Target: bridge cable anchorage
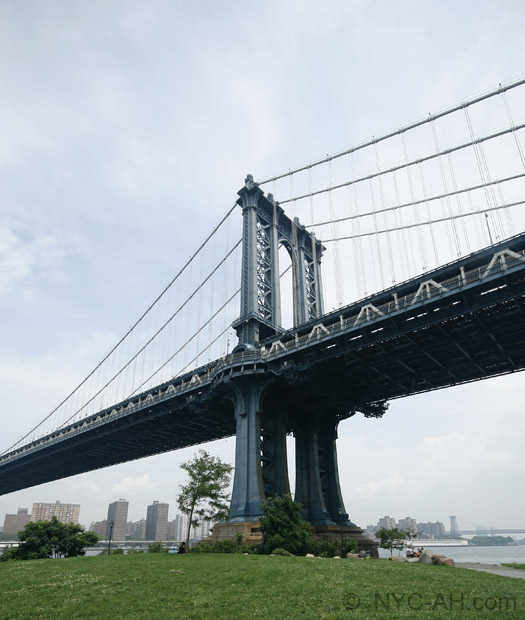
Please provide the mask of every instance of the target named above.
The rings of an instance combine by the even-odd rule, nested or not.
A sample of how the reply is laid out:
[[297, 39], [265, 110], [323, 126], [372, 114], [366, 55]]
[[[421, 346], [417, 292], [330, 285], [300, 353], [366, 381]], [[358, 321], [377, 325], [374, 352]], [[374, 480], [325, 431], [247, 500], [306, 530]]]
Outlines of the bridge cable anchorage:
[[[120, 339], [101, 360], [95, 367], [55, 408], [36, 425], [22, 437], [4, 451], [3, 454], [10, 451], [29, 437], [34, 435], [38, 429], [43, 429], [45, 424], [50, 422], [51, 418], [64, 407], [67, 403], [71, 403], [71, 399], [77, 399], [84, 390], [92, 383], [94, 375], [98, 372], [109, 359], [111, 364], [115, 359], [114, 354], [118, 351], [122, 356], [124, 343], [128, 344], [131, 336], [136, 334], [135, 330], [140, 326], [145, 318], [160, 301], [171, 288], [174, 283], [178, 281], [195, 259], [203, 250], [209, 242], [218, 232], [231, 215], [236, 209], [237, 205], [235, 203], [221, 219], [218, 224], [214, 227], [210, 233], [154, 300], [132, 325]], [[59, 422], [61, 428], [70, 421], [77, 415], [78, 411], [71, 416], [68, 416], [66, 422]], [[104, 368], [101, 372], [107, 372]]]
[[[441, 218], [436, 218], [430, 221], [408, 224], [398, 227], [392, 227], [387, 230], [372, 231], [351, 235], [340, 237], [336, 239], [323, 239], [323, 243], [327, 243], [362, 237], [372, 236], [378, 234], [384, 234], [392, 232], [396, 230], [407, 229], [431, 225], [449, 220], [449, 215]], [[516, 201], [493, 207], [478, 209], [467, 213], [457, 214], [451, 217], [455, 219], [466, 218], [476, 215], [487, 213], [493, 211], [514, 207], [525, 204], [525, 197], [522, 200]]]
[[[394, 129], [383, 134], [322, 158], [315, 160], [301, 166], [271, 176], [257, 182], [260, 186], [286, 177], [290, 175], [299, 173], [342, 157], [356, 152], [366, 148], [376, 143], [381, 142], [393, 137], [421, 126], [433, 120], [437, 120], [453, 113], [461, 110], [466, 107], [476, 104], [525, 84], [525, 77], [502, 85], [500, 84], [495, 88], [439, 111], [432, 113], [427, 116], [398, 128]], [[281, 200], [281, 205], [285, 202]]]

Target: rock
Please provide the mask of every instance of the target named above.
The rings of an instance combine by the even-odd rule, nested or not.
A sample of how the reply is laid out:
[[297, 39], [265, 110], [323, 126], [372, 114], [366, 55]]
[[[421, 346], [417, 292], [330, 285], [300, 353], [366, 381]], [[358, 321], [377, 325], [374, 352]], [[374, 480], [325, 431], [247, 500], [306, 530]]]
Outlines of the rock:
[[359, 552], [359, 556], [361, 559], [365, 559], [367, 555], [366, 552], [367, 551], [362, 550]]
[[334, 556], [333, 559], [341, 559], [341, 557], [339, 556]]
[[389, 560], [393, 561], [402, 562], [406, 561], [406, 558], [402, 556], [398, 555], [400, 556], [392, 556], [388, 558]]
[[406, 562], [411, 563], [417, 563], [419, 562], [419, 558], [408, 558], [407, 557]]
[[441, 556], [433, 556], [432, 559], [432, 563], [438, 565], [443, 565], [454, 566], [454, 560], [445, 556], [439, 555]]
[[425, 549], [421, 555], [418, 560], [420, 564], [421, 563], [428, 564], [432, 564], [432, 555], [434, 555], [429, 549]]
[[349, 559], [359, 559], [359, 554], [349, 552], [346, 554], [346, 558]]
[[316, 557], [312, 554], [309, 553], [304, 557], [309, 558], [313, 558]]

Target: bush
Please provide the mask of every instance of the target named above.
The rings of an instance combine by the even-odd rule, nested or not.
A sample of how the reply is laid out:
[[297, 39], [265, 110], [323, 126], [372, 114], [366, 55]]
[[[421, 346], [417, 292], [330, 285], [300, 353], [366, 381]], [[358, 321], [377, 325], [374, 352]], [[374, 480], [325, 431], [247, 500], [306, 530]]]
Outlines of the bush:
[[[340, 541], [331, 540], [329, 541], [313, 541], [308, 545], [307, 552], [320, 557], [329, 558], [341, 554], [341, 546]], [[343, 554], [345, 557], [347, 553], [351, 553], [358, 552], [358, 543], [353, 539], [344, 540], [343, 550]]]
[[264, 539], [259, 547], [261, 553], [269, 554], [275, 549], [284, 549], [295, 555], [304, 555], [308, 551], [308, 546], [311, 542], [311, 534], [309, 525], [301, 517], [301, 504], [294, 502], [290, 494], [268, 498], [263, 505], [264, 516], [261, 520], [261, 531]]
[[213, 544], [201, 543], [196, 544], [191, 547], [191, 553], [223, 553], [228, 554], [251, 553], [255, 553], [256, 549], [252, 546], [242, 544], [243, 537], [239, 532], [235, 538], [219, 541]]
[[282, 556], [292, 556], [294, 555], [285, 549], [281, 548], [277, 548], [272, 551], [273, 555]]
[[166, 553], [168, 552], [168, 548], [163, 547], [161, 542], [157, 542], [153, 543], [148, 544], [148, 552], [151, 553]]

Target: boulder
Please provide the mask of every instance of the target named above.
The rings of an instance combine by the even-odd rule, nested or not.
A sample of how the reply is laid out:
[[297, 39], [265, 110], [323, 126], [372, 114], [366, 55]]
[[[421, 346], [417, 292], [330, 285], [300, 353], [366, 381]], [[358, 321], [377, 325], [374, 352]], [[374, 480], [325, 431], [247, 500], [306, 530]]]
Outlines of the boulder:
[[419, 563], [430, 564], [432, 564], [432, 556], [434, 555], [429, 549], [425, 549], [422, 553], [418, 559]]
[[432, 557], [432, 562], [433, 564], [442, 565], [454, 566], [454, 560], [445, 556], [439, 555], [435, 555], [433, 556]]
[[313, 554], [309, 553], [304, 557], [309, 558], [314, 558], [315, 556]]
[[360, 555], [356, 553], [347, 552], [346, 557], [348, 559], [359, 559], [360, 557]]
[[388, 559], [392, 561], [402, 562], [406, 561], [406, 558], [402, 556], [398, 555], [399, 556], [390, 556]]

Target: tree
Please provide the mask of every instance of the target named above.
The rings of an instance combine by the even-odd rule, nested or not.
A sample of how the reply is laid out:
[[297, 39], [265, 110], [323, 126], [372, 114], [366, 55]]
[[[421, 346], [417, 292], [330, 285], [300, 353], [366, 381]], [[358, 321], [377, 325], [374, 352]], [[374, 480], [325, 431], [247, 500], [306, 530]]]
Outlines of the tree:
[[395, 528], [390, 529], [382, 528], [376, 532], [376, 536], [380, 539], [380, 547], [386, 549], [390, 550], [391, 556], [394, 549], [402, 550], [405, 546], [405, 542], [408, 538], [412, 538], [409, 532], [402, 531]]
[[262, 552], [267, 554], [271, 553], [276, 549], [283, 549], [293, 554], [303, 554], [307, 552], [307, 548], [311, 541], [311, 535], [309, 526], [303, 519], [301, 513], [302, 504], [294, 502], [290, 494], [280, 496], [276, 495], [265, 500], [263, 504], [263, 511], [264, 515], [260, 522], [263, 539], [261, 545]]
[[87, 532], [80, 524], [62, 524], [54, 515], [50, 521], [28, 522], [23, 530], [18, 533], [20, 544], [17, 548], [10, 549], [4, 554], [3, 559], [17, 559], [21, 560], [81, 556], [85, 554], [84, 548], [95, 545], [99, 537], [93, 532]]
[[181, 491], [177, 499], [178, 505], [182, 513], [188, 516], [188, 526], [185, 546], [189, 547], [189, 540], [191, 527], [197, 527], [201, 521], [221, 521], [229, 518], [229, 495], [227, 491], [231, 478], [232, 466], [221, 461], [219, 457], [213, 457], [203, 450], [199, 450], [192, 460], [182, 463], [180, 467], [188, 473], [188, 480], [186, 484], [180, 486]]

